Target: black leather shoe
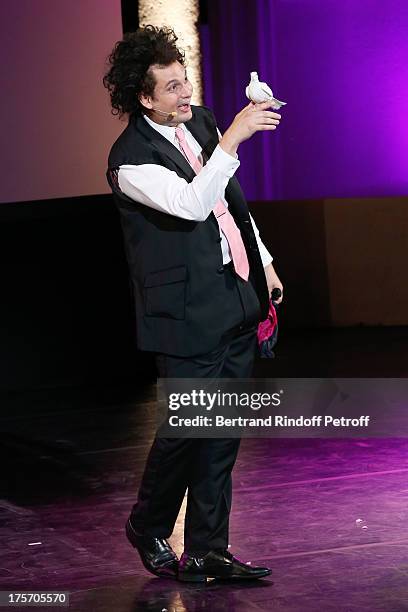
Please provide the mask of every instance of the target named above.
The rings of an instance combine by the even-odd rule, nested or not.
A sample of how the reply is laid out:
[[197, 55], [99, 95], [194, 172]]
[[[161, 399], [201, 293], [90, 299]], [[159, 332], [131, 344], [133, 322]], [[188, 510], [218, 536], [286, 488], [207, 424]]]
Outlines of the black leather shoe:
[[132, 546], [138, 550], [144, 567], [150, 572], [158, 576], [163, 577], [176, 578], [178, 573], [178, 558], [166, 539], [160, 539], [155, 537], [139, 535], [134, 529], [129, 518], [126, 524], [126, 534], [128, 539]]
[[179, 563], [178, 577], [180, 581], [191, 582], [206, 582], [207, 578], [212, 578], [226, 580], [256, 579], [270, 575], [271, 571], [269, 568], [249, 565], [240, 561], [230, 553], [227, 549], [210, 551], [204, 557], [196, 557], [183, 553]]

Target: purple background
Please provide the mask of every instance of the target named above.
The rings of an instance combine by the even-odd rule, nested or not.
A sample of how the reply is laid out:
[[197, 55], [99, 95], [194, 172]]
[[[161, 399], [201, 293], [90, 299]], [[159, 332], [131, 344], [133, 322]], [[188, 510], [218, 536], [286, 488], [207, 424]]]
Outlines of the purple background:
[[239, 178], [249, 200], [382, 196], [404, 195], [408, 193], [408, 102], [408, 1], [347, 0], [340, 3], [336, 0], [210, 0], [209, 5], [209, 25], [202, 28], [203, 72], [206, 104], [214, 108], [221, 131], [228, 126], [236, 113], [247, 103], [244, 92], [251, 70], [257, 70], [260, 78], [271, 86], [276, 96], [289, 104], [281, 111], [282, 121], [277, 132], [257, 135], [239, 148], [240, 163]]

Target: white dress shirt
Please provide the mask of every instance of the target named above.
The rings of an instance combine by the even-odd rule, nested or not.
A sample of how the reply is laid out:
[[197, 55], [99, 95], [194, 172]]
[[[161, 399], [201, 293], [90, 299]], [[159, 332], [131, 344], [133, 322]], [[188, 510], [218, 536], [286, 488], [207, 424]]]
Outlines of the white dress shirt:
[[[225, 190], [229, 180], [234, 174], [240, 163], [237, 157], [230, 156], [218, 144], [212, 155], [196, 177], [189, 183], [175, 172], [156, 164], [147, 164], [135, 165], [125, 164], [120, 166], [118, 174], [118, 181], [121, 191], [134, 200], [159, 211], [185, 219], [199, 221], [205, 221], [213, 209], [217, 201], [221, 199], [227, 208], [228, 204], [224, 197]], [[159, 132], [181, 152], [175, 133], [175, 127], [165, 126], [156, 123], [144, 115], [145, 119], [151, 127]], [[261, 240], [258, 229], [251, 215], [250, 216], [262, 261], [264, 267], [272, 262], [272, 257]], [[185, 132], [187, 143], [202, 164], [201, 147], [183, 123], [179, 125]], [[223, 264], [231, 262], [231, 257], [227, 240], [220, 230]]]

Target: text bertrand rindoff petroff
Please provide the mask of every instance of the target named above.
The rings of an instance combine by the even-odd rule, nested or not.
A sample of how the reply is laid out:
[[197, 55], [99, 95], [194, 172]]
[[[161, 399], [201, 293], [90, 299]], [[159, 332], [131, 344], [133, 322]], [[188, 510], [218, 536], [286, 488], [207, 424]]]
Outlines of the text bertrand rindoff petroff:
[[[241, 416], [230, 417], [220, 414], [215, 415], [214, 417], [200, 414], [188, 417], [183, 417], [172, 413], [169, 417], [169, 425], [173, 427], [232, 427], [257, 427], [261, 426], [274, 427], [367, 427], [370, 420], [369, 415], [362, 415], [358, 417], [350, 417], [326, 415], [298, 416], [294, 418], [286, 415], [275, 414], [260, 418], [253, 416], [245, 417]], [[200, 408], [206, 411], [211, 411], [217, 408], [232, 407], [242, 408], [247, 407], [254, 411], [272, 406], [277, 407], [281, 405], [281, 393], [228, 393], [219, 391], [212, 393], [206, 392], [201, 389], [183, 393], [170, 393], [167, 399], [169, 411], [177, 411], [181, 408], [189, 408], [193, 407]]]

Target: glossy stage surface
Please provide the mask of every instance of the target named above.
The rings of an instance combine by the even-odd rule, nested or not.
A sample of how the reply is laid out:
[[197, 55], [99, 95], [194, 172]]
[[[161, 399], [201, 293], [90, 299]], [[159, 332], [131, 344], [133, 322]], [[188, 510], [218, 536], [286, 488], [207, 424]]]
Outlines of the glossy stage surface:
[[[124, 536], [124, 525], [135, 498], [145, 458], [154, 433], [151, 406], [155, 399], [154, 384], [139, 388], [60, 389], [10, 393], [2, 399], [0, 538], [1, 545], [0, 590], [70, 591], [70, 610], [77, 612], [188, 611], [233, 611], [338, 612], [400, 612], [408, 609], [408, 439], [243, 439], [233, 475], [234, 488], [230, 535], [231, 551], [243, 560], [271, 566], [273, 576], [249, 583], [223, 584], [214, 581], [202, 587], [149, 576]], [[182, 553], [182, 510], [171, 542], [177, 552]]]

